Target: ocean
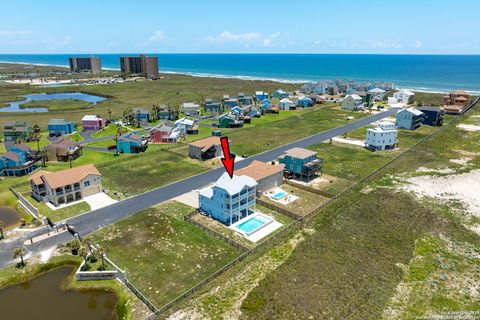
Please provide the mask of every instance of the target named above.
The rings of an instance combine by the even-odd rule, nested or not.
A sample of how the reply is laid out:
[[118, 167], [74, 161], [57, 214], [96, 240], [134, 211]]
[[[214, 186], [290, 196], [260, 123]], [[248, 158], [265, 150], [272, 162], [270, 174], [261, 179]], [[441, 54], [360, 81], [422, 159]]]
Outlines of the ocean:
[[[160, 72], [187, 74], [197, 76], [227, 77], [232, 78], [273, 80], [287, 82], [300, 82], [338, 79], [375, 82], [394, 82], [398, 88], [403, 88], [434, 92], [446, 92], [451, 90], [462, 89], [478, 94], [480, 93], [480, 55], [366, 55], [344, 54], [150, 54], [158, 56]], [[68, 56], [91, 56], [79, 54], [0, 54], [0, 62], [9, 62], [64, 66], [68, 66]], [[126, 54], [97, 54], [101, 59], [102, 67], [106, 69], [119, 69], [119, 57]]]

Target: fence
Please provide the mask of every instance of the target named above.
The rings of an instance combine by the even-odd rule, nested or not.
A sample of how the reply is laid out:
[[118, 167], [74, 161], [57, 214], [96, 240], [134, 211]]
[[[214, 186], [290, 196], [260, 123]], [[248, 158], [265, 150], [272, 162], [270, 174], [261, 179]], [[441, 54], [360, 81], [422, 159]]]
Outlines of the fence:
[[292, 219], [297, 220], [301, 218], [302, 216], [298, 214], [276, 205], [267, 201], [257, 198], [256, 203], [262, 206], [275, 211], [284, 215]]
[[290, 185], [302, 190], [319, 195], [323, 196], [324, 197], [331, 198], [335, 195], [315, 188], [313, 188], [309, 186], [298, 183], [291, 180], [285, 179], [284, 182], [285, 184]]
[[[249, 256], [261, 250], [266, 250], [269, 246], [276, 242], [281, 242], [284, 238], [288, 238], [288, 232], [291, 232], [295, 228], [301, 229], [306, 221], [331, 204], [340, 197], [349, 192], [376, 175], [395, 162], [399, 160], [422, 143], [445, 130], [452, 124], [459, 121], [465, 115], [462, 114], [452, 120], [443, 127], [422, 139], [406, 150], [380, 167], [358, 181], [351, 186], [340, 192], [318, 207], [314, 209], [305, 215], [300, 217], [278, 232], [273, 234], [261, 242], [255, 247], [244, 252], [238, 257], [226, 265], [174, 299], [157, 310], [157, 311], [145, 318], [145, 320], [150, 320], [170, 309], [174, 305], [186, 298], [206, 285], [232, 267]], [[480, 97], [473, 102], [475, 104], [480, 101]]]
[[9, 189], [17, 198], [22, 208], [30, 214], [36, 219], [40, 221], [40, 213], [38, 209], [32, 204], [20, 193], [15, 190], [15, 186], [16, 187], [21, 185], [11, 185], [10, 184]]
[[154, 314], [158, 314], [159, 310], [156, 308], [154, 304], [150, 302], [150, 300], [141, 293], [134, 285], [129, 282], [127, 278], [124, 279], [124, 284], [130, 289], [132, 293], [144, 303], [153, 313]]
[[199, 214], [198, 210], [195, 210], [190, 213], [184, 216], [184, 220], [194, 225], [210, 235], [230, 245], [238, 250], [242, 252], [244, 252], [249, 251], [247, 247], [233, 240], [214, 230], [194, 220], [193, 217], [198, 214]]

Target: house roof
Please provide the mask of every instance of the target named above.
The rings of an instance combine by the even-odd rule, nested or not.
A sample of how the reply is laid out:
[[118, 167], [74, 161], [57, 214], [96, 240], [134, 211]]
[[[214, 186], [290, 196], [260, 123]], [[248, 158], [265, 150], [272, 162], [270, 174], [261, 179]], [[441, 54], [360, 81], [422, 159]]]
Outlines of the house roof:
[[213, 186], [225, 190], [228, 194], [233, 195], [237, 194], [246, 186], [250, 188], [256, 186], [257, 182], [252, 178], [245, 175], [237, 176], [239, 175], [234, 175], [231, 179], [227, 172], [224, 172], [220, 178], [216, 182]]
[[256, 160], [254, 160], [250, 165], [244, 168], [237, 170], [236, 173], [238, 175], [244, 175], [252, 178], [257, 181], [280, 172], [283, 172], [284, 168], [283, 164], [278, 165], [274, 165]]
[[22, 143], [20, 144], [15, 144], [9, 148], [9, 150], [14, 148], [19, 149], [25, 152], [27, 152], [31, 151], [31, 147], [30, 147], [27, 145]]
[[9, 151], [5, 153], [0, 156], [12, 160], [16, 162], [18, 162], [20, 161], [20, 157], [18, 153]]
[[78, 146], [68, 138], [64, 137], [62, 137], [60, 138], [46, 146], [45, 149], [50, 149], [55, 148], [53, 149], [62, 148], [67, 149], [72, 148]]
[[408, 95], [415, 95], [415, 93], [409, 90], [402, 90], [398, 91], [398, 93], [402, 93]]
[[458, 95], [470, 95], [464, 90], [458, 90], [451, 92], [451, 94]]
[[404, 111], [409, 112], [417, 116], [419, 116], [423, 114], [424, 113], [419, 110], [411, 107], [410, 108], [402, 109], [404, 110], [400, 110], [396, 113], [406, 112]]
[[279, 101], [282, 103], [293, 103], [290, 99], [286, 98], [284, 98]]
[[370, 93], [385, 93], [386, 91], [382, 89], [378, 88], [375, 88], [368, 91]]
[[351, 94], [353, 95], [349, 95], [345, 98], [348, 98], [349, 96], [353, 98], [355, 100], [363, 100], [362, 97], [356, 94]]
[[50, 119], [48, 123], [48, 125], [63, 125], [67, 123], [68, 122], [63, 119]]
[[438, 107], [430, 106], [422, 106], [417, 108], [421, 111], [436, 111], [434, 112], [442, 111], [442, 109]]
[[313, 156], [317, 154], [318, 153], [307, 149], [296, 147], [286, 151], [285, 152], [284, 154], [298, 159], [304, 159]]
[[150, 114], [150, 112], [142, 108], [132, 108], [132, 111], [135, 113], [146, 114]]
[[83, 121], [99, 121], [103, 119], [95, 115], [86, 115], [80, 120]]
[[190, 125], [190, 126], [194, 125], [195, 121], [184, 117], [185, 118], [178, 119], [180, 120], [175, 121], [175, 125], [181, 124], [186, 125]]
[[150, 128], [150, 132], [160, 131], [163, 132], [170, 132], [174, 129], [173, 128], [162, 123], [157, 125], [151, 129]]
[[124, 134], [119, 138], [119, 140], [128, 141], [140, 141], [141, 137], [135, 132], [128, 132]]
[[463, 96], [458, 96], [460, 97], [456, 97], [455, 100], [468, 101], [468, 99], [467, 98]]
[[212, 146], [221, 145], [220, 138], [221, 137], [213, 136], [207, 138], [191, 142], [192, 143], [188, 144], [197, 147], [202, 148], [202, 152], [203, 150], [207, 150]]
[[183, 103], [183, 108], [188, 108], [186, 109], [193, 108], [199, 108], [199, 105], [191, 102], [186, 102], [188, 103]]
[[31, 176], [30, 180], [36, 184], [40, 184], [45, 181], [51, 188], [56, 188], [61, 187], [79, 182], [85, 178], [90, 175], [94, 175], [101, 176], [101, 174], [96, 167], [92, 164], [88, 164], [83, 166], [67, 169], [55, 172], [51, 172], [39, 171]]

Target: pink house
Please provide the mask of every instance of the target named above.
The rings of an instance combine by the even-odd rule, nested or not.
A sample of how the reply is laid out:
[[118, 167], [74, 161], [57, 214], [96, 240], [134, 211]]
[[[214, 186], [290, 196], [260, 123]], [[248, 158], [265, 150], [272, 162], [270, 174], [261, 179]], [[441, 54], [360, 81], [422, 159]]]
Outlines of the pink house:
[[179, 138], [179, 130], [176, 128], [172, 128], [168, 126], [163, 124], [159, 124], [153, 128], [149, 131], [150, 135], [150, 142], [155, 143], [177, 143]]
[[104, 128], [106, 125], [106, 120], [97, 116], [93, 115], [85, 115], [82, 119], [82, 125], [84, 130], [98, 130]]

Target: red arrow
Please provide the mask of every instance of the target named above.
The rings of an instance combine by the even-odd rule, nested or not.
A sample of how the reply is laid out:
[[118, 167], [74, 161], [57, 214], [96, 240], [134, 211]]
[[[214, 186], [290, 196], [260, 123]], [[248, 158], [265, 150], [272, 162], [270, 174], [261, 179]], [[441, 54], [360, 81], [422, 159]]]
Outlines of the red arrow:
[[230, 154], [228, 138], [226, 137], [221, 137], [220, 139], [223, 153], [224, 157], [221, 160], [226, 170], [230, 177], [231, 178], [233, 178], [234, 166], [235, 155]]

